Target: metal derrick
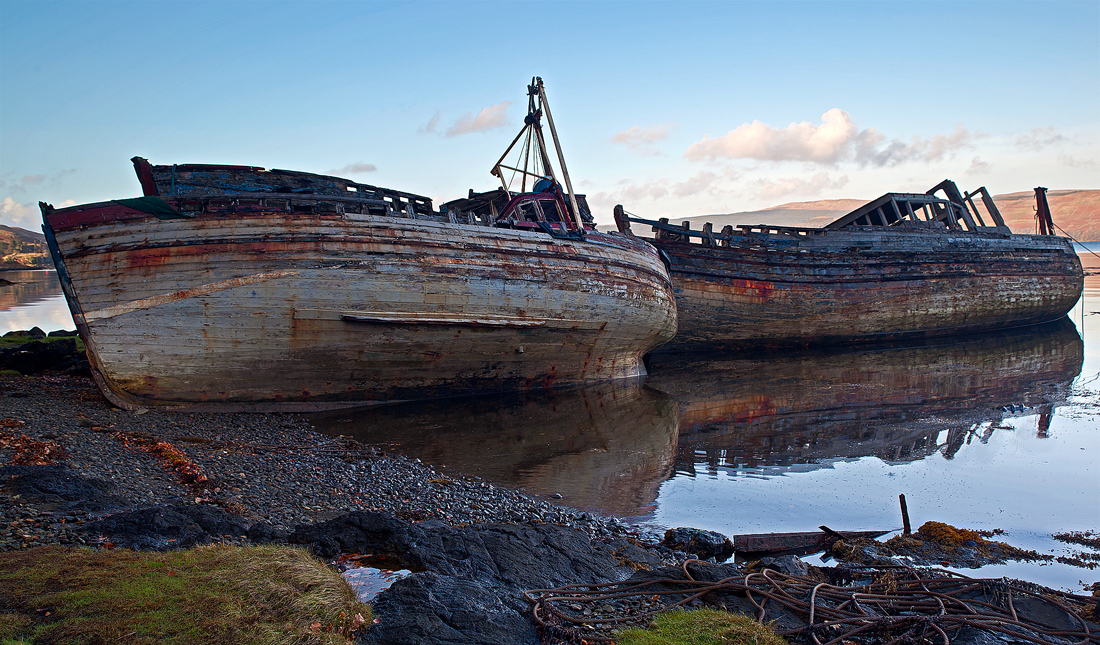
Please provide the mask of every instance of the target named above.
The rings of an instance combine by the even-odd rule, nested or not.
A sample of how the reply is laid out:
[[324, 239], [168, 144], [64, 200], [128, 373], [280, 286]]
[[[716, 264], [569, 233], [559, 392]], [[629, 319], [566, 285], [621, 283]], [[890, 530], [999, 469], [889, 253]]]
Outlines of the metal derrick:
[[[518, 173], [520, 180], [520, 193], [527, 193], [527, 179], [532, 178], [531, 187], [533, 191], [537, 181], [541, 179], [552, 181], [555, 188], [561, 187], [548, 154], [548, 149], [541, 123], [542, 117], [545, 113], [572, 213], [572, 217], [578, 230], [583, 230], [584, 226], [576, 197], [573, 189], [552, 116], [541, 77], [534, 77], [528, 88], [529, 104], [523, 127], [490, 171], [492, 175], [500, 178], [504, 191], [511, 192], [510, 185]], [[521, 140], [524, 140], [518, 151], [518, 159], [514, 165], [505, 165], [505, 160]], [[509, 180], [505, 178], [505, 170], [513, 171]]]

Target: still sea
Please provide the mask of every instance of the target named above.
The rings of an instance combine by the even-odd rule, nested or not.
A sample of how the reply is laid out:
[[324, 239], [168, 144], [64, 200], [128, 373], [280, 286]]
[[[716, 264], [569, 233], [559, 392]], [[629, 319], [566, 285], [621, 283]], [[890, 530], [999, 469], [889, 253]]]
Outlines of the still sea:
[[[997, 539], [1056, 558], [1083, 554], [1097, 560], [1097, 552], [1053, 539], [1056, 533], [1100, 531], [1100, 259], [1087, 249], [1078, 249], [1087, 273], [1083, 298], [1063, 321], [1037, 327], [901, 344], [776, 353], [691, 356], [653, 355], [647, 380], [517, 395], [397, 404], [310, 416], [318, 431], [346, 436], [420, 459], [444, 472], [476, 476], [592, 512], [612, 514], [658, 530], [687, 525], [730, 535], [784, 531], [901, 529], [899, 494], [905, 496], [913, 528], [931, 519], [964, 528], [1005, 531]], [[12, 285], [0, 286], [0, 333], [37, 326], [46, 331], [74, 328], [53, 271], [0, 272]], [[1055, 560], [1043, 563], [1013, 563], [959, 571], [969, 576], [1018, 578], [1077, 593], [1100, 579], [1100, 568], [1088, 569]], [[822, 564], [821, 556], [806, 556], [807, 562]]]

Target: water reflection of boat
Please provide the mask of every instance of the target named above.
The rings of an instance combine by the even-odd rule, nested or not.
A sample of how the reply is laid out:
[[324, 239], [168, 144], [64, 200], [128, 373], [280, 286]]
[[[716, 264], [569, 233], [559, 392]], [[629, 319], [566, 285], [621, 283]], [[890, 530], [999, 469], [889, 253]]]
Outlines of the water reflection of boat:
[[433, 465], [523, 489], [535, 495], [563, 494], [563, 503], [574, 507], [598, 509], [621, 516], [636, 516], [646, 513], [656, 498], [660, 484], [671, 475], [678, 430], [678, 405], [668, 395], [643, 386], [635, 379], [572, 389], [556, 389], [503, 395], [409, 403], [311, 415], [310, 420], [320, 432], [353, 437], [363, 443], [383, 446]]
[[[43, 270], [19, 270], [0, 272], [0, 312], [18, 306], [25, 306], [35, 304], [61, 295], [61, 288], [54, 273]], [[5, 285], [4, 281], [11, 283]]]
[[893, 461], [916, 460], [941, 449], [948, 457], [976, 435], [985, 440], [1004, 417], [1022, 413], [1039, 415], [1039, 435], [1043, 434], [1053, 406], [1064, 400], [1083, 363], [1083, 342], [1071, 321], [1067, 318], [1037, 327], [915, 343], [776, 354], [714, 356], [654, 356], [647, 384], [676, 396], [681, 406], [677, 468], [692, 472], [704, 460], [709, 467], [790, 468], [836, 458], [874, 456]]

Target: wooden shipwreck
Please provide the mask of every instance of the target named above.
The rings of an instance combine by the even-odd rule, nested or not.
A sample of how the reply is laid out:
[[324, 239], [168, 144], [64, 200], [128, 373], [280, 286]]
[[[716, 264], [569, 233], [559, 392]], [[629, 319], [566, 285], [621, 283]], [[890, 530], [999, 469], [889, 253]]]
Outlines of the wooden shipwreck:
[[631, 223], [650, 225], [655, 236], [645, 239], [666, 255], [675, 288], [679, 319], [677, 339], [663, 349], [803, 345], [951, 334], [1034, 324], [1059, 319], [1071, 309], [1082, 293], [1084, 271], [1069, 239], [1052, 235], [1044, 189], [1036, 189], [1043, 235], [1023, 235], [1010, 232], [985, 188], [963, 195], [952, 181], [945, 181], [923, 194], [889, 193], [820, 228], [749, 225], [714, 230], [708, 222], [700, 231], [668, 223], [667, 218], [656, 221], [631, 216], [617, 206], [615, 216], [619, 231], [631, 235]]
[[[562, 190], [551, 167], [535, 164], [524, 168], [538, 186], [511, 192], [500, 210], [435, 210], [429, 198], [329, 176], [245, 166], [203, 165], [155, 166], [136, 156], [133, 160], [145, 197], [62, 208], [41, 204], [45, 232], [71, 312], [87, 348], [93, 374], [105, 396], [118, 406], [177, 405], [246, 409], [318, 409], [351, 404], [555, 386], [643, 375], [642, 355], [674, 336], [676, 315], [670, 280], [656, 250], [637, 239], [595, 231], [580, 197]], [[531, 109], [523, 129], [542, 143], [541, 116], [549, 114], [540, 78], [529, 87]]]

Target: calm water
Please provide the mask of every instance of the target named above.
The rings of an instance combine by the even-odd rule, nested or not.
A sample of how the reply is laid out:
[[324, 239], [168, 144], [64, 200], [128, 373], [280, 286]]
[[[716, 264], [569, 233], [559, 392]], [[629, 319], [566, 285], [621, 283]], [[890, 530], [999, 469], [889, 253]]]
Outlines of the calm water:
[[[622, 516], [656, 528], [692, 526], [730, 534], [814, 529], [823, 523], [835, 529], [893, 529], [901, 527], [898, 494], [905, 494], [914, 528], [931, 519], [969, 528], [1003, 529], [1010, 544], [1060, 556], [1074, 550], [1050, 538], [1051, 532], [1100, 530], [1100, 275], [1089, 275], [1083, 299], [1064, 321], [1043, 327], [910, 344], [766, 355], [654, 356], [648, 380], [531, 394], [403, 404], [312, 416], [322, 432], [346, 435], [424, 460], [443, 471], [474, 475], [545, 497], [560, 494], [564, 504]], [[0, 288], [0, 332], [37, 326], [45, 330], [74, 328], [52, 272], [0, 272], [1, 277], [21, 284]], [[1073, 591], [1100, 579], [1100, 572], [1062, 565], [1011, 564], [963, 572], [987, 577], [1007, 575]], [[1100, 270], [1099, 259], [1082, 251], [1082, 262], [1093, 272]]]
[[[532, 394], [404, 404], [313, 416], [316, 427], [419, 458], [443, 470], [479, 476], [541, 496], [563, 495], [562, 504], [619, 515], [656, 528], [692, 526], [729, 534], [813, 530], [823, 523], [835, 529], [900, 529], [899, 494], [904, 494], [914, 528], [930, 519], [968, 528], [1005, 530], [1004, 540], [1019, 547], [1062, 556], [1079, 550], [1052, 540], [1051, 532], [1100, 530], [1100, 275], [1088, 275], [1083, 299], [1063, 321], [1042, 327], [908, 344], [767, 355], [653, 356], [647, 381]], [[1013, 576], [1073, 592], [1100, 579], [1100, 572], [1064, 565], [1015, 563], [962, 572], [986, 577]], [[1083, 263], [1092, 271], [1100, 271], [1100, 259], [1082, 252]]]
[[0, 271], [0, 279], [14, 284], [0, 283], [0, 335], [13, 330], [29, 330], [36, 325], [47, 332], [57, 330], [72, 330], [76, 328], [66, 304], [55, 271], [35, 270], [33, 271]]

